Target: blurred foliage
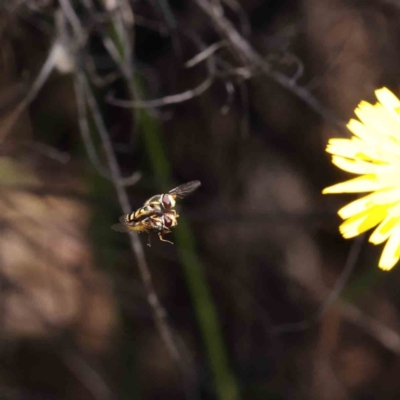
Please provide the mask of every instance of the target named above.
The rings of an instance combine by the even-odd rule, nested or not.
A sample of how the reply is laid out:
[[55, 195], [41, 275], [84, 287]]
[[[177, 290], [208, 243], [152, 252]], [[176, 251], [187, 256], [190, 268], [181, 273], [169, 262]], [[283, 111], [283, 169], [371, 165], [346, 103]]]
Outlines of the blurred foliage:
[[33, 186], [37, 185], [41, 182], [29, 168], [25, 167], [10, 157], [0, 157], [0, 185], [23, 186]]

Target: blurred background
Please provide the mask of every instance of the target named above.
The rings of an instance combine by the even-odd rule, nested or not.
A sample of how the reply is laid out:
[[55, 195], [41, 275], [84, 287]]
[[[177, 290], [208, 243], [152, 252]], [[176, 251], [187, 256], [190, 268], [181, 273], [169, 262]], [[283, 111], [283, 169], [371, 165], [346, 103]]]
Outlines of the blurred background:
[[[400, 3], [394, 0], [188, 0], [1, 0], [0, 11], [0, 400], [112, 399], [275, 400], [395, 399], [400, 397], [400, 304], [398, 268], [387, 274], [377, 268], [381, 248], [364, 243], [363, 238], [347, 241], [339, 237], [337, 210], [355, 196], [321, 196], [322, 188], [350, 177], [332, 166], [324, 148], [329, 137], [348, 137], [345, 125], [360, 100], [375, 102], [374, 89], [385, 86], [399, 94], [399, 35]], [[120, 216], [141, 206], [147, 198], [197, 178], [203, 185], [178, 205], [179, 225], [169, 237], [175, 245], [160, 242], [154, 233], [149, 248], [146, 234], [121, 234], [110, 229]]]

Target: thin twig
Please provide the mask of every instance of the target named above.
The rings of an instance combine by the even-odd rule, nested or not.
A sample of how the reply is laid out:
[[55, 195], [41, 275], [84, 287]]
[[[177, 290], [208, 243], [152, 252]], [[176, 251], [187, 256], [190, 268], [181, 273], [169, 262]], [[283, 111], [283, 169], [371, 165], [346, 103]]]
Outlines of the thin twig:
[[400, 354], [400, 334], [362, 311], [352, 304], [344, 301], [339, 300], [338, 304], [341, 315], [347, 320], [361, 327], [364, 331], [368, 333], [387, 349], [396, 354]]
[[[89, 84], [84, 74], [78, 70], [76, 76], [78, 86], [82, 88], [82, 92], [77, 90], [77, 95], [82, 98], [77, 100], [78, 106], [82, 107], [87, 103], [92, 115], [94, 123], [99, 134], [106, 156], [110, 172], [110, 178], [116, 190], [119, 203], [124, 214], [128, 214], [131, 210], [127, 193], [122, 180], [120, 168], [115, 155], [109, 135], [96, 101]], [[180, 362], [180, 355], [167, 319], [166, 312], [159, 300], [152, 281], [151, 274], [146, 261], [142, 245], [137, 233], [131, 231], [130, 238], [130, 244], [137, 261], [139, 270], [145, 289], [148, 301], [153, 312], [153, 316], [156, 326], [161, 337], [172, 357], [176, 361], [179, 366]], [[83, 28], [68, 0], [63, 0], [64, 4], [64, 12], [67, 11], [66, 16], [70, 22], [74, 27], [75, 35], [77, 35], [79, 41]], [[127, 67], [123, 70], [127, 73]], [[85, 114], [81, 110], [81, 115]]]
[[[131, 79], [130, 75], [133, 70], [132, 59], [133, 61], [133, 53], [132, 55], [133, 47], [131, 33], [131, 29], [128, 30], [126, 24], [130, 29], [134, 23], [133, 13], [128, 2], [122, 1], [117, 3], [116, 12], [112, 13], [111, 16], [112, 24], [116, 32], [118, 39], [118, 44], [123, 49], [121, 54], [115, 43], [103, 32], [102, 36], [103, 42], [109, 53], [114, 60], [120, 67], [125, 77]], [[131, 14], [131, 17], [126, 17]]]
[[[105, 168], [100, 159], [97, 152], [94, 144], [91, 138], [90, 129], [88, 122], [88, 117], [86, 109], [86, 105], [84, 99], [85, 98], [82, 86], [80, 85], [76, 76], [75, 75], [74, 83], [76, 95], [77, 103], [78, 114], [78, 118], [80, 129], [81, 134], [89, 159], [96, 170], [99, 174], [107, 179], [111, 179], [109, 171]], [[141, 176], [140, 172], [135, 172], [130, 176], [125, 178], [121, 177], [120, 182], [123, 186], [131, 186], [135, 184], [140, 180]]]
[[37, 77], [31, 87], [28, 93], [8, 118], [5, 125], [1, 127], [0, 141], [0, 145], [4, 142], [14, 125], [19, 119], [21, 115], [26, 109], [32, 101], [43, 86], [46, 81], [56, 65], [58, 53], [58, 44], [56, 41], [51, 47], [49, 54], [40, 71]]
[[162, 24], [158, 21], [151, 20], [140, 15], [135, 14], [134, 20], [134, 24], [138, 26], [142, 26], [148, 28], [146, 29], [152, 30], [157, 32], [162, 36], [166, 37], [169, 33], [167, 28]]
[[[201, 95], [211, 87], [216, 78], [216, 70], [215, 61], [212, 56], [213, 52], [205, 58], [208, 75], [206, 79], [200, 84], [194, 88], [174, 95], [168, 95], [158, 99], [146, 100], [123, 100], [114, 98], [113, 93], [108, 94], [105, 101], [111, 104], [124, 108], [131, 108], [135, 109], [144, 108], [156, 108], [179, 103], [190, 100]], [[139, 93], [133, 85], [132, 81], [131, 71], [133, 71], [132, 64], [127, 62], [123, 63], [116, 47], [109, 39], [104, 38], [103, 42], [109, 53], [114, 60], [119, 66], [127, 81], [130, 85], [133, 98], [140, 99]], [[198, 46], [202, 46], [202, 43], [192, 38]]]
[[150, 0], [153, 4], [154, 9], [159, 9], [165, 20], [170, 30], [172, 30], [176, 28], [177, 24], [177, 22], [169, 5], [167, 0]]
[[203, 61], [212, 55], [218, 50], [225, 46], [227, 44], [223, 41], [212, 44], [208, 47], [189, 60], [185, 62], [184, 67], [187, 68], [191, 68]]
[[261, 69], [264, 74], [301, 99], [315, 111], [339, 129], [345, 130], [346, 124], [335, 116], [331, 111], [323, 106], [309, 91], [302, 87], [297, 85], [294, 81], [278, 71], [273, 70], [269, 64], [258, 54], [236, 29], [232, 23], [209, 0], [194, 0], [197, 4], [210, 18], [214, 24], [216, 29], [231, 45], [240, 61], [247, 65], [253, 65]]
[[352, 245], [343, 269], [333, 288], [330, 290], [329, 294], [325, 299], [317, 312], [311, 317], [298, 322], [282, 324], [273, 328], [272, 332], [277, 334], [287, 332], [296, 332], [303, 331], [310, 328], [314, 324], [320, 320], [327, 311], [338, 299], [350, 275], [355, 267], [361, 251], [364, 237], [361, 236], [356, 239]]
[[89, 76], [92, 83], [98, 88], [102, 88], [108, 86], [115, 81], [120, 78], [121, 74], [117, 71], [113, 71], [103, 76], [101, 76], [97, 73], [95, 64], [93, 58], [90, 54], [84, 54], [84, 59], [85, 69]]
[[222, 115], [226, 115], [229, 111], [231, 108], [235, 92], [235, 88], [233, 84], [230, 80], [227, 80], [225, 83], [225, 87], [227, 95], [227, 96], [226, 100], [224, 104], [221, 108], [221, 111], [220, 111]]
[[71, 155], [66, 152], [61, 151], [45, 143], [42, 143], [38, 141], [23, 141], [17, 143], [23, 146], [29, 147], [31, 151], [35, 151], [40, 154], [48, 158], [58, 162], [62, 164], [67, 164], [71, 159]]
[[229, 8], [236, 13], [239, 19], [239, 24], [241, 28], [242, 34], [245, 36], [250, 36], [252, 31], [251, 23], [250, 23], [248, 15], [243, 8], [239, 1], [235, 0], [222, 0]]
[[103, 166], [99, 158], [91, 137], [90, 130], [84, 97], [84, 92], [83, 88], [78, 81], [76, 74], [75, 76], [74, 83], [76, 99], [77, 103], [78, 119], [80, 130], [81, 136], [83, 140], [84, 145], [90, 161], [97, 171], [101, 176], [109, 178], [110, 175], [106, 168]]
[[106, 97], [106, 102], [124, 108], [150, 108], [163, 107], [168, 105], [181, 103], [189, 100], [199, 96], [209, 89], [213, 83], [214, 79], [213, 77], [209, 77], [195, 88], [186, 91], [178, 94], [166, 96], [158, 99], [148, 100], [143, 100], [141, 101], [135, 100], [132, 101], [128, 100], [115, 99], [111, 93]]
[[99, 372], [88, 363], [80, 353], [70, 349], [68, 351], [64, 351], [61, 356], [65, 364], [73, 374], [93, 396], [97, 400], [109, 400], [113, 398], [111, 389], [105, 382], [104, 378], [101, 376]]
[[82, 45], [86, 36], [85, 31], [82, 26], [79, 19], [76, 14], [70, 1], [68, 0], [59, 0], [60, 5], [63, 12], [63, 14], [68, 20], [74, 32], [74, 36], [78, 39], [78, 44]]
[[240, 85], [240, 94], [242, 109], [242, 113], [240, 125], [241, 133], [241, 140], [246, 139], [250, 137], [250, 123], [249, 110], [250, 106], [247, 84], [246, 82], [241, 82]]
[[[180, 362], [180, 355], [171, 329], [168, 322], [166, 312], [159, 300], [154, 287], [151, 276], [145, 257], [142, 245], [137, 233], [133, 232], [130, 235], [130, 243], [134, 254], [135, 254], [141, 276], [145, 289], [147, 295], [147, 299], [153, 311], [154, 320], [161, 337], [174, 360], [178, 363]], [[106, 127], [97, 106], [96, 101], [87, 81], [82, 73], [78, 71], [78, 82], [84, 89], [88, 105], [93, 117], [96, 127], [99, 132], [109, 165], [112, 181], [116, 190], [118, 199], [123, 213], [128, 214], [131, 210], [127, 194], [125, 187], [121, 183], [121, 177], [120, 168], [116, 159]]]

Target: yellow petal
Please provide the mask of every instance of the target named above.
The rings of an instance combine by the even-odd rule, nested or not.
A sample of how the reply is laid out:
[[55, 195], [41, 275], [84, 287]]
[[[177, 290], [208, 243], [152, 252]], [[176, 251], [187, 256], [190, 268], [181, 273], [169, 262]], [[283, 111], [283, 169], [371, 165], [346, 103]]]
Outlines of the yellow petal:
[[376, 121], [380, 120], [379, 127], [379, 132], [383, 133], [387, 136], [389, 141], [395, 144], [396, 147], [400, 146], [400, 120], [394, 116], [394, 113], [389, 110], [385, 108], [380, 104], [375, 105]]
[[396, 217], [394, 217], [390, 215], [388, 215], [377, 227], [372, 234], [369, 239], [369, 242], [375, 244], [375, 245], [380, 244], [387, 240], [391, 235], [393, 231], [394, 228], [399, 224], [400, 220], [400, 216]]
[[353, 159], [353, 160], [339, 156], [332, 156], [332, 163], [342, 170], [352, 173], [357, 174], [380, 174], [389, 173], [393, 172], [393, 167], [389, 165], [377, 164], [372, 162], [368, 162], [358, 159]]
[[[359, 119], [363, 124], [365, 128], [375, 139], [380, 140], [387, 135], [385, 130], [382, 130], [382, 121], [387, 117], [380, 112], [379, 108], [367, 102], [361, 101], [355, 111], [355, 113]], [[386, 110], [387, 115], [391, 115], [387, 112]]]
[[400, 127], [400, 120], [398, 112], [397, 113], [398, 108], [394, 109], [387, 107], [379, 102], [376, 106], [376, 111], [378, 115], [382, 117], [381, 119], [384, 124], [383, 125], [388, 131], [390, 136], [394, 137], [398, 141], [399, 138], [398, 135]]
[[375, 206], [370, 209], [360, 213], [350, 218], [340, 225], [339, 229], [344, 238], [351, 238], [356, 236], [372, 228], [380, 223], [387, 215], [387, 208], [382, 206]]
[[347, 123], [347, 128], [357, 137], [366, 143], [375, 144], [378, 142], [379, 138], [375, 135], [373, 129], [372, 131], [366, 126], [358, 120], [354, 119], [352, 119]]
[[376, 90], [375, 93], [378, 100], [386, 109], [390, 111], [394, 111], [394, 116], [399, 115], [397, 111], [400, 107], [400, 101], [390, 90], [385, 87]]
[[[332, 154], [341, 156], [349, 158], [353, 158], [355, 154], [359, 153], [359, 148], [353, 139], [334, 138], [329, 140], [326, 148], [326, 152]], [[359, 139], [358, 142], [362, 143]]]
[[[322, 192], [323, 194], [336, 193], [348, 193], [367, 192], [384, 189], [391, 185], [379, 179], [378, 180], [376, 175], [365, 175], [360, 177], [347, 181], [325, 188]], [[400, 177], [397, 178], [400, 179]]]
[[352, 159], [357, 159], [361, 161], [369, 161], [375, 164], [393, 164], [400, 165], [400, 145], [393, 145], [392, 142], [383, 140], [372, 143], [367, 142], [355, 137], [348, 139], [339, 139], [337, 138], [329, 140], [326, 149], [328, 153]]
[[391, 190], [385, 190], [372, 193], [354, 201], [341, 208], [338, 212], [339, 216], [343, 219], [347, 219], [376, 205], [385, 205], [389, 209], [400, 201], [400, 188], [396, 188]]
[[379, 141], [382, 137], [381, 133], [379, 129], [379, 121], [377, 121], [377, 117], [376, 113], [375, 106], [365, 101], [361, 101], [355, 110], [355, 113], [361, 122], [364, 127], [365, 131], [374, 139]]
[[359, 106], [355, 111], [357, 115], [363, 123], [369, 133], [373, 135], [376, 139], [380, 141], [384, 140], [398, 146], [400, 143], [399, 131], [400, 133], [400, 122], [394, 117], [392, 113], [385, 108], [379, 103], [372, 105], [362, 101]]
[[396, 225], [396, 226], [392, 231], [392, 233], [387, 242], [382, 253], [379, 263], [379, 267], [384, 270], [388, 270], [392, 269], [395, 264], [397, 263], [400, 258], [400, 225]]

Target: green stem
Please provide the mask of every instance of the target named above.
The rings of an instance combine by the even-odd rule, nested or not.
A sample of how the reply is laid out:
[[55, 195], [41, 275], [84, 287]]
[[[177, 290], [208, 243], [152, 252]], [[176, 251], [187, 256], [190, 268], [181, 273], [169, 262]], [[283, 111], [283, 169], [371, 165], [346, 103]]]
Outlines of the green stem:
[[[196, 312], [199, 326], [201, 330], [210, 366], [220, 400], [234, 400], [239, 399], [239, 391], [234, 375], [230, 369], [226, 350], [216, 308], [212, 298], [205, 274], [205, 270], [197, 253], [193, 234], [186, 219], [180, 218], [179, 225], [175, 232], [175, 242], [177, 246], [178, 255], [184, 270], [186, 280]], [[161, 138], [161, 127], [146, 110], [141, 110], [136, 114], [139, 119], [138, 124], [141, 129], [147, 151], [157, 183], [163, 188], [172, 188], [171, 168], [167, 158]], [[136, 80], [137, 88], [140, 86]]]

